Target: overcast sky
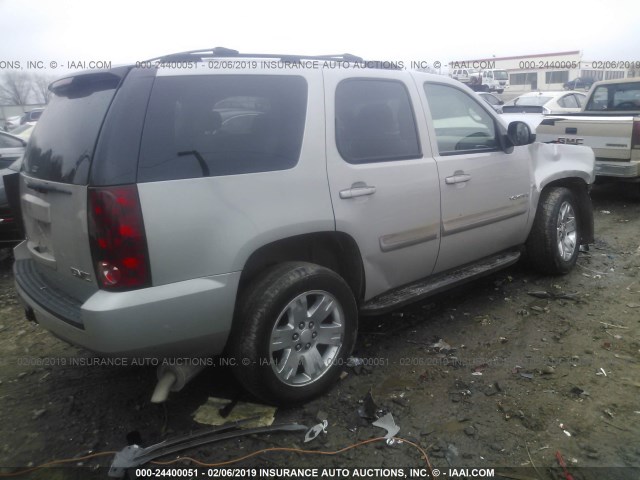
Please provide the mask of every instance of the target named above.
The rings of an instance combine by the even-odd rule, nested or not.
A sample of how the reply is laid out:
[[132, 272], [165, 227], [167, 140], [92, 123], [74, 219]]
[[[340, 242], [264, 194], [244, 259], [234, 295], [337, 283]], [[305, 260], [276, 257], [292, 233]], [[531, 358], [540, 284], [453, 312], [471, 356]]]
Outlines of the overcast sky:
[[[370, 59], [439, 61], [445, 64], [452, 60], [481, 58], [581, 50], [585, 60], [640, 60], [640, 2], [633, 0], [528, 1], [510, 0], [498, 2], [450, 0], [422, 1], [388, 0], [384, 1], [314, 0], [283, 1], [277, 0], [197, 1], [187, 0], [161, 1], [111, 0], [107, 2], [68, 0], [0, 0], [0, 62], [36, 60], [57, 62], [105, 60], [117, 65], [180, 51], [220, 46], [256, 53], [332, 54], [348, 52]], [[505, 5], [488, 8], [481, 6], [493, 4]]]

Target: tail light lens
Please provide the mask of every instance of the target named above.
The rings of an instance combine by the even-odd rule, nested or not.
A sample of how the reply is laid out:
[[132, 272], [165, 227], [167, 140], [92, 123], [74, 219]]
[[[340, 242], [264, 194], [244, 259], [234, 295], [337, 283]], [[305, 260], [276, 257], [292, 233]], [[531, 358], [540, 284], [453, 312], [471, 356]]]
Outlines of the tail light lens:
[[135, 185], [95, 188], [89, 189], [89, 233], [94, 264], [99, 285], [104, 289], [116, 291], [143, 288], [151, 285], [147, 244], [138, 192]]
[[640, 121], [634, 119], [633, 125], [632, 136], [631, 144], [632, 148], [636, 149], [640, 149]]

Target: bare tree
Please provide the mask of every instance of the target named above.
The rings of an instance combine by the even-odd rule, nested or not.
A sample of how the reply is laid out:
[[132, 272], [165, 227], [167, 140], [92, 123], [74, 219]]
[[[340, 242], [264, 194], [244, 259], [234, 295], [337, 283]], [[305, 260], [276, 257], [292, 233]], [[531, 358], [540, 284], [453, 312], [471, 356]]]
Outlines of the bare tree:
[[55, 77], [50, 75], [42, 74], [33, 74], [33, 90], [36, 96], [36, 101], [39, 103], [48, 104], [49, 102], [51, 93], [48, 89], [48, 85], [52, 82]]
[[2, 74], [0, 86], [0, 100], [13, 105], [24, 105], [28, 104], [29, 98], [33, 90], [33, 85], [31, 76], [28, 73], [15, 71], [7, 71]]

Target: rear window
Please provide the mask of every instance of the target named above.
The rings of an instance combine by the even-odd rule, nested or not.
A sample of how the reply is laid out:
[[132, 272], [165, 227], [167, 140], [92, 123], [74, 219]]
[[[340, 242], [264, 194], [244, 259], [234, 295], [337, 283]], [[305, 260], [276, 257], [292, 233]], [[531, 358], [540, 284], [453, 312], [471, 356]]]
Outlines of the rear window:
[[590, 97], [589, 102], [585, 110], [623, 111], [628, 110], [636, 111], [640, 109], [640, 82], [632, 82], [630, 83], [607, 84], [598, 86]]
[[146, 117], [139, 162], [138, 181], [144, 182], [282, 170], [295, 167], [300, 154], [306, 113], [307, 85], [303, 77], [264, 75], [218, 75], [210, 76], [156, 77]]
[[523, 106], [542, 106], [552, 99], [551, 97], [545, 96], [524, 96], [518, 98], [514, 100], [514, 105]]
[[120, 80], [118, 76], [107, 73], [97, 73], [74, 77], [57, 82], [51, 85], [61, 84], [59, 88], [55, 89], [50, 102], [38, 121], [38, 125], [31, 137], [25, 154], [24, 171], [30, 176], [50, 181], [73, 184], [86, 184], [91, 160], [101, 125]]

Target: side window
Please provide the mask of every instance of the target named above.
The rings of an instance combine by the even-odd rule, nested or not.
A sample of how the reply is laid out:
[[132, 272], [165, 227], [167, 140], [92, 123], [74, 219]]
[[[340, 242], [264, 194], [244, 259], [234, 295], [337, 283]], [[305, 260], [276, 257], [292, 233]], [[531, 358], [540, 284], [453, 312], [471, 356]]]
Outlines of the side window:
[[414, 114], [409, 95], [403, 83], [398, 81], [359, 78], [344, 80], [337, 87], [335, 97], [335, 111], [336, 145], [343, 159], [354, 164], [419, 158], [422, 156], [418, 138]]
[[142, 139], [138, 175], [138, 181], [144, 182], [253, 173], [289, 169], [297, 164], [301, 148], [306, 115], [307, 85], [304, 78], [296, 76], [254, 75], [200, 75], [157, 78], [152, 91]]
[[591, 96], [587, 109], [590, 110], [606, 110], [608, 106], [608, 90], [606, 86], [598, 86]]
[[579, 108], [579, 106], [573, 94], [569, 94], [559, 99], [558, 102], [559, 105], [564, 108]]
[[473, 98], [468, 94], [449, 85], [425, 83], [424, 88], [436, 134], [437, 145], [440, 155], [450, 155], [497, 150], [499, 145], [496, 135], [496, 129], [493, 117]]

